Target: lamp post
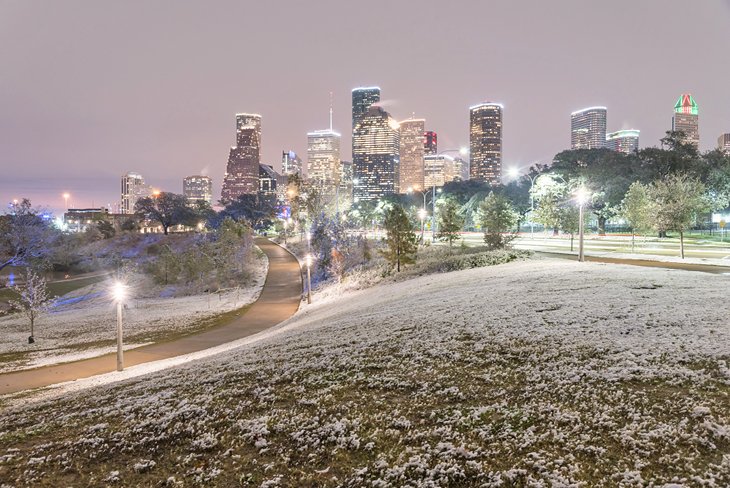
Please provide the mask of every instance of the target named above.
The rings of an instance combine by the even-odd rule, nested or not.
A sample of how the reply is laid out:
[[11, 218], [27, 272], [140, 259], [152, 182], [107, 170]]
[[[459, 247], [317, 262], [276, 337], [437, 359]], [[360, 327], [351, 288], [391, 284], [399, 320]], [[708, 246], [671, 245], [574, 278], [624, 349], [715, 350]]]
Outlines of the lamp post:
[[311, 305], [311, 269], [312, 259], [313, 259], [311, 254], [306, 255], [307, 275], [307, 303]]
[[113, 294], [114, 298], [117, 303], [117, 371], [123, 371], [123, 339], [122, 316], [122, 312], [123, 302], [126, 296], [126, 287], [122, 282], [118, 281], [114, 283]]
[[[531, 239], [534, 239], [534, 224], [533, 220], [534, 210], [534, 198], [533, 191], [534, 185], [536, 181], [540, 174], [536, 174], [536, 175], [532, 177], [528, 174], [524, 175], [529, 178], [531, 183], [529, 192], [530, 194], [530, 235]], [[520, 176], [518, 168], [510, 168], [507, 173], [512, 177], [516, 179]]]
[[420, 209], [419, 208], [418, 214], [421, 221], [421, 234], [420, 239], [422, 245], [424, 240], [425, 222], [425, 218], [427, 214], [427, 212], [424, 205], [424, 207]]
[[588, 198], [588, 194], [584, 188], [579, 188], [577, 192], [576, 199], [579, 205], [579, 245], [578, 262], [585, 262], [584, 253], [584, 206]]
[[284, 233], [283, 231], [284, 237], [284, 244], [286, 247], [287, 243], [287, 232], [288, 222], [285, 218], [283, 221], [283, 227]]

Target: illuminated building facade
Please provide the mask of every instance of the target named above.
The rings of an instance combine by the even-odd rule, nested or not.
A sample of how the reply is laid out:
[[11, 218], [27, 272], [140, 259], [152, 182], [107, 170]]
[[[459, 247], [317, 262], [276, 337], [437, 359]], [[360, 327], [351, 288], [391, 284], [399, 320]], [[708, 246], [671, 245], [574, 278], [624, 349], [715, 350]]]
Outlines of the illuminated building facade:
[[460, 165], [457, 164], [456, 159], [447, 155], [426, 155], [424, 158], [424, 171], [425, 175], [424, 180], [426, 189], [434, 187], [441, 187], [446, 183], [453, 181], [460, 180], [461, 176], [459, 172], [461, 170]]
[[726, 133], [721, 135], [718, 139], [717, 149], [723, 152], [728, 155], [730, 155], [730, 133]]
[[400, 149], [399, 157], [400, 161], [399, 172], [399, 188], [401, 193], [407, 192], [409, 188], [422, 190], [424, 187], [424, 133], [425, 119], [409, 119], [404, 121], [400, 122]]
[[438, 153], [437, 144], [437, 133], [434, 131], [424, 131], [424, 154], [428, 155], [436, 154]]
[[145, 183], [144, 179], [140, 174], [133, 172], [129, 172], [121, 177], [121, 202], [120, 213], [125, 214], [131, 214], [135, 213], [135, 203], [141, 198], [149, 196], [151, 193], [151, 189]]
[[307, 134], [308, 140], [307, 159], [308, 177], [310, 184], [324, 195], [329, 196], [333, 196], [340, 181], [341, 177], [340, 152], [340, 142], [341, 138], [340, 134], [329, 129], [310, 132]]
[[269, 196], [277, 196], [277, 189], [281, 174], [280, 176], [270, 165], [260, 164], [259, 167], [259, 188], [258, 190], [259, 194]]
[[487, 102], [470, 107], [470, 179], [499, 185], [501, 178], [502, 154], [503, 106], [498, 103]]
[[365, 115], [370, 107], [372, 105], [380, 101], [381, 92], [379, 87], [360, 87], [352, 90], [352, 126], [354, 131], [357, 124]]
[[377, 200], [384, 196], [398, 193], [399, 156], [400, 136], [399, 125], [389, 113], [377, 106], [372, 106], [358, 121], [353, 134], [353, 168], [354, 198], [361, 200]]
[[302, 175], [303, 166], [302, 161], [294, 151], [282, 151], [282, 175], [290, 175], [297, 174]]
[[221, 201], [231, 201], [243, 194], [256, 194], [259, 189], [259, 171], [261, 144], [261, 116], [257, 114], [236, 114], [236, 146], [231, 147], [221, 195]]
[[582, 109], [571, 113], [571, 149], [598, 149], [606, 147], [607, 108], [599, 106]]
[[190, 201], [205, 201], [212, 205], [212, 180], [209, 176], [194, 175], [183, 178], [183, 195]]
[[672, 131], [683, 132], [684, 134], [683, 142], [690, 144], [699, 149], [700, 136], [699, 135], [699, 121], [698, 106], [696, 102], [690, 94], [682, 94], [677, 101], [674, 107], [674, 115], [672, 121]]
[[630, 154], [639, 150], [639, 144], [640, 130], [629, 129], [627, 130], [621, 130], [607, 134], [606, 139], [606, 148], [619, 152]]

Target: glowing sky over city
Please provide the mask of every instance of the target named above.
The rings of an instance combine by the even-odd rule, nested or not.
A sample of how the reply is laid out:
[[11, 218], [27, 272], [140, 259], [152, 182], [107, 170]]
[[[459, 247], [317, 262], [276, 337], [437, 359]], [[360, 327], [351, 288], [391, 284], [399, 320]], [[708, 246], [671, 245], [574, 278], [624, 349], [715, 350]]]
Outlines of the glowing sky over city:
[[671, 125], [674, 104], [681, 93], [691, 93], [699, 105], [701, 149], [711, 149], [722, 132], [730, 132], [730, 1], [724, 0], [693, 2], [675, 0], [555, 1], [285, 1], [154, 1], [0, 0], [0, 203], [26, 196], [38, 204], [63, 209], [63, 192], [69, 192], [72, 207], [102, 206], [119, 201], [119, 176], [128, 171], [139, 171], [152, 186], [180, 194], [183, 176], [202, 173], [213, 177], [217, 199], [230, 146], [235, 142], [234, 113], [251, 112], [263, 114], [262, 161], [279, 168], [281, 151], [290, 148], [304, 156], [308, 131], [328, 128], [330, 90], [334, 95], [334, 129], [342, 133], [343, 159], [350, 159], [351, 89], [358, 86], [380, 85], [385, 108], [400, 120], [415, 115], [426, 120], [426, 129], [438, 131], [439, 149], [468, 145], [468, 107], [486, 100], [504, 103], [504, 166], [527, 166], [536, 161], [546, 162], [570, 143], [570, 112], [590, 105], [608, 106], [608, 130], [641, 129], [641, 147], [655, 145]]

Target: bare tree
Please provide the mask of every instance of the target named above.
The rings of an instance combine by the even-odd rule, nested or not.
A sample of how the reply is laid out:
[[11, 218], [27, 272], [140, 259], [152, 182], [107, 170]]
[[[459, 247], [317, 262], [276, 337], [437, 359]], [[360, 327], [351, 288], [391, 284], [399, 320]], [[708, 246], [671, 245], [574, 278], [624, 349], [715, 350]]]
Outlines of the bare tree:
[[30, 200], [24, 198], [22, 201], [13, 205], [10, 212], [0, 217], [0, 270], [8, 266], [26, 266], [34, 262], [45, 260], [50, 253], [53, 242], [58, 235], [48, 219], [43, 218], [40, 212], [32, 208]]
[[41, 275], [36, 273], [30, 269], [26, 270], [25, 282], [14, 287], [19, 296], [19, 300], [13, 300], [11, 303], [13, 307], [18, 309], [28, 318], [30, 325], [30, 335], [27, 341], [31, 344], [35, 342], [34, 337], [34, 326], [37, 319], [46, 312], [52, 303], [52, 299], [47, 290], [47, 282]]
[[151, 197], [140, 198], [135, 205], [135, 213], [140, 216], [160, 223], [163, 228], [164, 235], [167, 235], [170, 227], [180, 224], [191, 225], [195, 225], [195, 214], [188, 204], [187, 200], [184, 196], [168, 192], [163, 192], [158, 195]]

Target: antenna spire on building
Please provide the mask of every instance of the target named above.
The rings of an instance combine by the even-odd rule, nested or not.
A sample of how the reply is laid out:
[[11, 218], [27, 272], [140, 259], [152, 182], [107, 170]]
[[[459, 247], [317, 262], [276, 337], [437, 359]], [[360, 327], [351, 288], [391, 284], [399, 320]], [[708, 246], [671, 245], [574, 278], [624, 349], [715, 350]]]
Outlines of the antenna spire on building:
[[330, 91], [330, 98], [329, 119], [329, 128], [331, 132], [333, 129], [333, 93], [334, 92]]

